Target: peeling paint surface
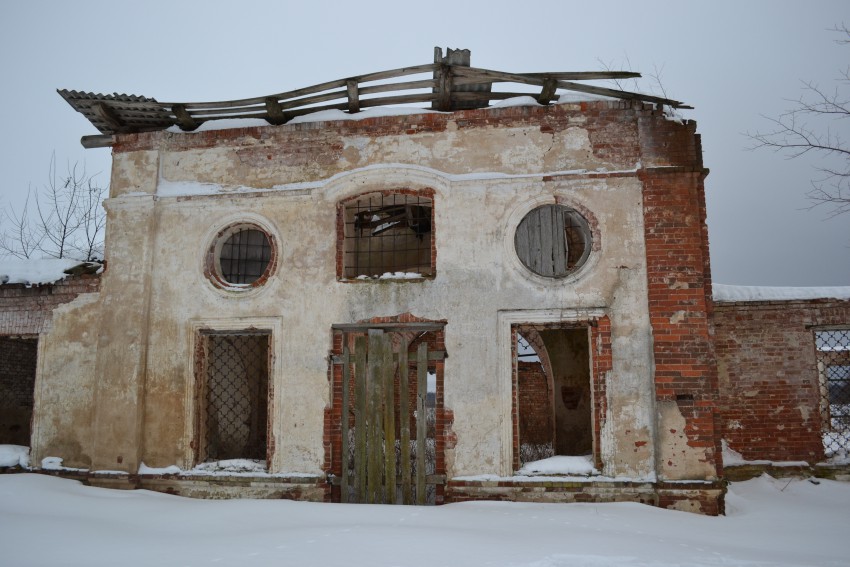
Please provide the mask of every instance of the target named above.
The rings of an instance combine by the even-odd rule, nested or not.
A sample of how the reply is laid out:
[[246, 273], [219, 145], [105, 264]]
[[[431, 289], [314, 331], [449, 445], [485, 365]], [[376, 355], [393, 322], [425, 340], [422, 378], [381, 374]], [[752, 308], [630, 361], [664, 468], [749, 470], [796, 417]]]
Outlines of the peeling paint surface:
[[[56, 398], [42, 397], [35, 454], [66, 454], [81, 466], [135, 472], [142, 461], [152, 467], [192, 468], [194, 419], [198, 406], [194, 365], [198, 328], [263, 329], [272, 332], [270, 387], [274, 393], [269, 415], [270, 471], [323, 475], [325, 411], [330, 403], [328, 360], [334, 325], [408, 313], [431, 321], [445, 321], [445, 408], [454, 415], [446, 458], [448, 476], [512, 473], [509, 370], [502, 361], [511, 347], [500, 327], [505, 314], [518, 313], [516, 323], [549, 312], [554, 323], [571, 313], [594, 312], [610, 318], [612, 367], [605, 377], [605, 416], [594, 442], [608, 477], [654, 478], [658, 466], [669, 479], [714, 478], [703, 451], [689, 447], [675, 403], [656, 406], [645, 243], [643, 185], [633, 167], [641, 160], [637, 147], [620, 151], [639, 136], [633, 115], [624, 110], [622, 124], [599, 125], [578, 110], [559, 110], [571, 115], [552, 128], [524, 118], [500, 121], [495, 111], [484, 125], [466, 125], [461, 117], [393, 118], [410, 131], [369, 131], [367, 122], [318, 130], [317, 124], [261, 128], [256, 134], [229, 138], [216, 131], [189, 137], [171, 133], [144, 134], [152, 147], [118, 146], [113, 167], [107, 238], [107, 267], [98, 301], [59, 313], [45, 349], [40, 381], [57, 385]], [[339, 281], [337, 269], [337, 218], [339, 201], [369, 192], [433, 191], [435, 277], [411, 280]], [[589, 259], [578, 271], [560, 279], [537, 276], [524, 267], [514, 251], [514, 231], [526, 213], [550, 202], [572, 206], [590, 220], [593, 242]], [[276, 264], [263, 285], [240, 289], [212, 285], [207, 260], [219, 233], [231, 225], [248, 222], [263, 228], [275, 248]], [[74, 358], [72, 374], [89, 377], [76, 397], [62, 398], [79, 378], [58, 376], [62, 357]], [[98, 331], [75, 341], [80, 318]], [[175, 184], [191, 184], [204, 190], [174, 195]], [[412, 128], [413, 120], [444, 121], [429, 129]], [[669, 320], [675, 324], [689, 316], [682, 310]]]

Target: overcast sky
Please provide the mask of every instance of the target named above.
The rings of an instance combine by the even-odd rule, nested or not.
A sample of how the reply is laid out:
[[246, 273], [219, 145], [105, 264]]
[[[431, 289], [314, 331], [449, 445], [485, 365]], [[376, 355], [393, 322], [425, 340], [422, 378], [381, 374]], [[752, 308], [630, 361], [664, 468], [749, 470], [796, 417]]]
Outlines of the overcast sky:
[[[826, 221], [827, 210], [809, 210], [805, 196], [816, 160], [789, 160], [767, 151], [750, 152], [744, 132], [769, 129], [765, 116], [777, 116], [801, 95], [803, 78], [834, 89], [839, 72], [850, 64], [850, 45], [837, 45], [829, 28], [850, 20], [850, 4], [845, 0], [828, 1], [642, 2], [402, 2], [267, 2], [93, 1], [61, 2], [6, 0], [0, 8], [0, 99], [0, 207], [19, 206], [28, 187], [42, 187], [53, 151], [61, 164], [80, 162], [107, 184], [110, 166], [109, 149], [83, 150], [78, 138], [98, 132], [56, 94], [56, 88], [142, 95], [165, 101], [210, 101], [261, 96], [363, 73], [432, 62], [434, 46], [472, 49], [473, 66], [515, 72], [600, 70], [603, 66], [660, 74], [667, 95], [696, 107], [683, 115], [697, 121], [702, 136], [705, 165], [712, 171], [706, 181], [713, 278], [718, 283], [753, 285], [850, 285], [850, 213]], [[850, 140], [850, 123], [840, 126]], [[640, 85], [650, 91], [651, 80]]]

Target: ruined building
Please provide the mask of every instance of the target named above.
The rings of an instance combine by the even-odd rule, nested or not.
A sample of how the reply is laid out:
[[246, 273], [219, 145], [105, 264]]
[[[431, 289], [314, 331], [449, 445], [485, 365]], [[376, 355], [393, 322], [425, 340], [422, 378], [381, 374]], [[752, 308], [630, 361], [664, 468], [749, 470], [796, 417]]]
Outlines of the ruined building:
[[[700, 141], [695, 123], [670, 117], [664, 109], [681, 103], [575, 82], [625, 75], [609, 73], [503, 73], [470, 67], [468, 52], [452, 51], [432, 64], [356, 77], [280, 95], [222, 103], [176, 104], [135, 96], [60, 92], [101, 131], [83, 144], [112, 146], [113, 166], [107, 209], [106, 266], [98, 284], [56, 309], [39, 338], [31, 438], [32, 463], [60, 456], [64, 467], [86, 469], [90, 482], [208, 496], [245, 495], [351, 502], [439, 503], [475, 499], [562, 501], [636, 501], [712, 514], [722, 511], [721, 415], [711, 318], [712, 304]], [[529, 470], [525, 464], [556, 456], [552, 470]], [[384, 105], [428, 101], [432, 109], [404, 110]], [[517, 84], [536, 88], [532, 98], [518, 98]]]

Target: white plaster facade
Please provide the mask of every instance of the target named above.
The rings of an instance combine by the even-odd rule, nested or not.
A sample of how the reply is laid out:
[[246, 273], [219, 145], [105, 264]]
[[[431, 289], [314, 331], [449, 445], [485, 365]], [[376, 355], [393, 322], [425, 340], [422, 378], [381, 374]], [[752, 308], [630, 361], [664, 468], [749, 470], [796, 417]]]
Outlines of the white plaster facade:
[[[270, 378], [275, 401], [269, 417], [275, 451], [268, 472], [324, 475], [324, 410], [331, 403], [328, 370], [333, 325], [409, 313], [427, 320], [445, 321], [445, 407], [452, 411], [455, 445], [446, 451], [447, 476], [513, 475], [511, 324], [577, 322], [610, 318], [612, 366], [606, 377], [607, 415], [595, 440], [605, 476], [639, 480], [716, 479], [716, 471], [704, 449], [686, 447], [679, 469], [661, 465], [659, 443], [671, 443], [665, 420], [682, 421], [674, 405], [659, 414], [655, 400], [653, 342], [647, 283], [643, 190], [638, 170], [669, 165], [660, 157], [653, 164], [638, 152], [607, 154], [592, 145], [592, 120], [579, 105], [561, 105], [562, 127], [548, 131], [521, 109], [479, 110], [489, 124], [468, 127], [463, 113], [439, 116], [445, 127], [425, 130], [423, 117], [391, 117], [396, 133], [376, 133], [338, 123], [315, 123], [198, 134], [148, 133], [115, 148], [106, 242], [106, 268], [98, 298], [79, 299], [55, 313], [53, 329], [42, 338], [33, 439], [34, 462], [51, 455], [63, 457], [67, 466], [136, 473], [142, 462], [151, 467], [193, 468], [194, 360], [198, 330], [258, 328], [271, 331], [273, 357]], [[336, 218], [338, 202], [362, 193], [398, 190], [433, 190], [436, 259], [434, 279], [340, 281], [337, 272]], [[591, 218], [594, 246], [586, 264], [565, 279], [536, 276], [521, 264], [514, 248], [514, 230], [525, 215], [539, 205], [558, 202], [577, 208]], [[251, 222], [267, 231], [277, 249], [276, 265], [265, 284], [247, 291], [217, 288], [204, 273], [206, 256], [219, 231], [237, 222]], [[615, 103], [597, 103], [632, 117]], [[299, 136], [311, 144], [299, 155]], [[637, 126], [628, 127], [639, 145]]]

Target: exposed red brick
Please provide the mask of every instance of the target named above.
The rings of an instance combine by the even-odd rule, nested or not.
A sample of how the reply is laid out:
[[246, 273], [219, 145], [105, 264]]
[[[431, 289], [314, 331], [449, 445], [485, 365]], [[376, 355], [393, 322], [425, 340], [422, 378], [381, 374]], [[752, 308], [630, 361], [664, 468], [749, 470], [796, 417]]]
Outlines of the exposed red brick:
[[[699, 145], [697, 141], [686, 147], [682, 155], [670, 161], [673, 166], [639, 170], [639, 177], [643, 183], [644, 214], [650, 323], [652, 327], [655, 370], [656, 400], [676, 403], [686, 422], [685, 431], [690, 447], [705, 449], [707, 458], [711, 458], [718, 475], [722, 474], [720, 443], [720, 429], [716, 427], [718, 387], [714, 347], [709, 320], [711, 305], [711, 282], [703, 180], [705, 175], [697, 149]], [[646, 129], [645, 135], [654, 135], [653, 142], [661, 151], [680, 135], [674, 133], [666, 138], [662, 127], [657, 134], [654, 129]], [[690, 161], [682, 161], [685, 155], [691, 155]]]
[[850, 326], [850, 301], [824, 300], [805, 301], [733, 302], [715, 303], [713, 319], [720, 385], [720, 406], [724, 436], [732, 449], [739, 452], [747, 460], [804, 461], [815, 464], [824, 458], [820, 418], [821, 397], [813, 331], [819, 327]]

